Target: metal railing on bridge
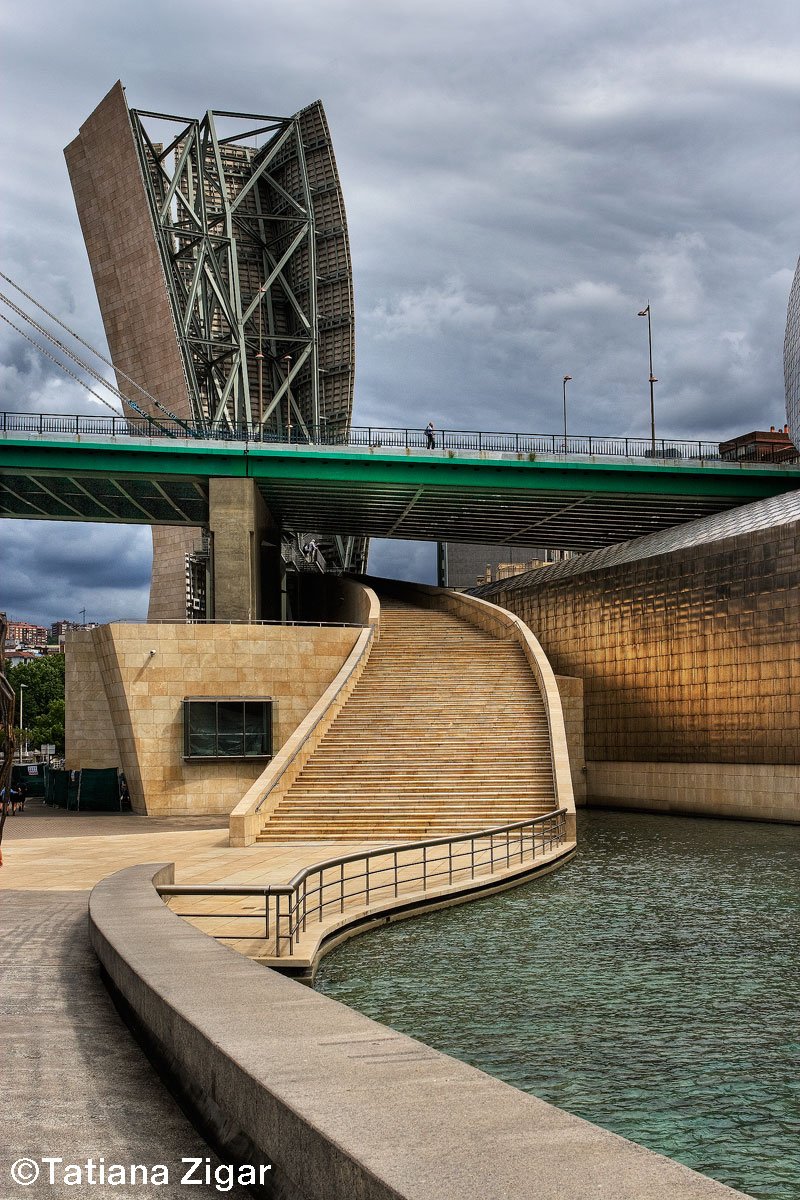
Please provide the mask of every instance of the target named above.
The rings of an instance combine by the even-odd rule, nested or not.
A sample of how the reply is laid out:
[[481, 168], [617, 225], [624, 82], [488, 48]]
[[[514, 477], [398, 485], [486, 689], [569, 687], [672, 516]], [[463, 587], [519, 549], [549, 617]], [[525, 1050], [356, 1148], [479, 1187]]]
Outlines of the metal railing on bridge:
[[[260, 429], [257, 425], [218, 423], [203, 425], [160, 417], [142, 417], [1, 412], [0, 433], [24, 433], [41, 436], [54, 435], [154, 438], [179, 440], [226, 441], [257, 445], [290, 445], [298, 447], [345, 447], [416, 450], [444, 453], [459, 451], [508, 453], [532, 457], [540, 454], [591, 457], [616, 457], [698, 462], [722, 460], [718, 441], [586, 435], [538, 434], [442, 429], [429, 434], [421, 429], [377, 426], [354, 426], [346, 431], [334, 431], [324, 425], [310, 428], [299, 437], [295, 429], [288, 435]], [[793, 447], [762, 446], [750, 453], [740, 454], [728, 461], [790, 464], [800, 462], [800, 453]]]

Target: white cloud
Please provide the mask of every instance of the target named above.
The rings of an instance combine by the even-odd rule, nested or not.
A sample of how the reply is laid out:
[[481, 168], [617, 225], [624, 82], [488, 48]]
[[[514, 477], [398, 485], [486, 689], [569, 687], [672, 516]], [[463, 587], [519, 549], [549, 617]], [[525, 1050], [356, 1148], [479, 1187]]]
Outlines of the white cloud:
[[438, 286], [429, 284], [413, 292], [402, 293], [389, 300], [380, 300], [366, 316], [374, 337], [380, 339], [411, 337], [435, 338], [449, 333], [491, 329], [497, 318], [498, 312], [496, 305], [475, 300], [468, 294], [463, 280], [453, 277]]

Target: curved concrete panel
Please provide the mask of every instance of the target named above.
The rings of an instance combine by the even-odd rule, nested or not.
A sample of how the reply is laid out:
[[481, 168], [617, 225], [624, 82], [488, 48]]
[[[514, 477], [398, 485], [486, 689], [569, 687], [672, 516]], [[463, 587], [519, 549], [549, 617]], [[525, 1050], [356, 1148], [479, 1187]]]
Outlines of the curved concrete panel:
[[721, 1200], [743, 1195], [542, 1102], [227, 950], [167, 910], [152, 883], [169, 881], [172, 867], [142, 866], [121, 871], [98, 884], [90, 898], [90, 936], [101, 965], [135, 1021], [189, 1092], [207, 1103], [272, 1162], [276, 1193], [289, 1200], [459, 1200], [478, 1195], [489, 1200], [640, 1200], [647, 1195], [672, 1200]]

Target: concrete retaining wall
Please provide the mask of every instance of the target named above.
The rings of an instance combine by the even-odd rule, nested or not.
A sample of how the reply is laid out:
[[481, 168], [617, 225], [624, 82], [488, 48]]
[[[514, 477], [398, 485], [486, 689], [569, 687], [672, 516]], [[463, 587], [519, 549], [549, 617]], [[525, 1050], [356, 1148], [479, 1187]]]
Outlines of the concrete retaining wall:
[[787, 765], [734, 763], [587, 762], [588, 806], [593, 807], [610, 807], [668, 813], [791, 823], [800, 823], [800, 768]]
[[89, 900], [91, 941], [109, 980], [138, 1025], [190, 1094], [234, 1128], [273, 1163], [275, 1194], [286, 1200], [457, 1200], [476, 1195], [489, 1200], [639, 1200], [649, 1195], [672, 1200], [724, 1200], [741, 1194], [551, 1106], [364, 1017], [219, 945], [170, 912], [160, 900], [151, 881], [168, 882], [172, 868], [142, 866], [122, 871], [98, 884]]

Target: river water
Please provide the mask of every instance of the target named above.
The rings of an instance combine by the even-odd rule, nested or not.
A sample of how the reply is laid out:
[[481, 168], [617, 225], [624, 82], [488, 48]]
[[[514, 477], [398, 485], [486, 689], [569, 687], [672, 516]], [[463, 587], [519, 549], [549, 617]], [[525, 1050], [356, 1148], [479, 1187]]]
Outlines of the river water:
[[800, 978], [800, 827], [622, 813], [586, 812], [579, 816], [579, 854], [570, 865], [543, 879], [498, 896], [409, 920], [355, 938], [321, 961], [316, 987], [366, 1014], [561, 1107], [763, 1200], [800, 1200]]

